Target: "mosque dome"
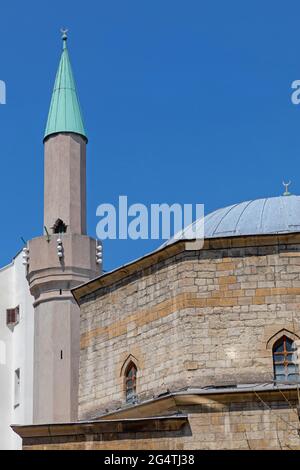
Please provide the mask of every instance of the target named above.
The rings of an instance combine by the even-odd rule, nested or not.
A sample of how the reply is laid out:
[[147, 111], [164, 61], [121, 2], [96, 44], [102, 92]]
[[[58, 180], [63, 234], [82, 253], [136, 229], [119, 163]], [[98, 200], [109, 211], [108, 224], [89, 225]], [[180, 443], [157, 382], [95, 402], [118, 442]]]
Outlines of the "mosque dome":
[[[222, 237], [226, 237], [252, 235], [279, 234], [286, 233], [300, 232], [300, 196], [292, 195], [275, 197], [252, 200], [236, 204], [219, 209], [205, 216], [204, 221], [204, 233], [206, 239]], [[187, 238], [186, 233], [197, 224], [197, 220], [191, 226], [185, 229], [178, 234], [166, 242], [163, 246], [168, 245], [178, 240]]]

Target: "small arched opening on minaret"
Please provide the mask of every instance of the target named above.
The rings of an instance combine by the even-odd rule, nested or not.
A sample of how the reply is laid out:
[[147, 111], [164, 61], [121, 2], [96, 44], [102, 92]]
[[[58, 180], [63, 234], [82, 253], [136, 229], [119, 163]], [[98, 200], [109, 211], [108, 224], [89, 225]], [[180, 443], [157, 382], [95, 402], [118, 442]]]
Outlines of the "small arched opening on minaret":
[[59, 234], [68, 232], [67, 231], [67, 226], [61, 219], [57, 219], [53, 227], [52, 228], [54, 234]]

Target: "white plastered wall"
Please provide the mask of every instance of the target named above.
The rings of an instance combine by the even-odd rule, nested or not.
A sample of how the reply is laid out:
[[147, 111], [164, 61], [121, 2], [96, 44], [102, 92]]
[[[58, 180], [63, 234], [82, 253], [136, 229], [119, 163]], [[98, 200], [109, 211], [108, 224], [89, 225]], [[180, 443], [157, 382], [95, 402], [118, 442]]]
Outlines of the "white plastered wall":
[[[16, 449], [21, 448], [21, 440], [10, 428], [10, 424], [32, 424], [33, 371], [33, 330], [34, 320], [33, 299], [30, 294], [28, 284], [25, 275], [25, 268], [22, 263], [22, 254], [18, 254], [11, 264], [0, 270], [0, 449]], [[20, 306], [20, 320], [13, 330], [9, 329], [6, 324], [6, 309]], [[20, 396], [19, 405], [15, 406], [14, 400], [15, 388], [15, 369], [20, 369]]]

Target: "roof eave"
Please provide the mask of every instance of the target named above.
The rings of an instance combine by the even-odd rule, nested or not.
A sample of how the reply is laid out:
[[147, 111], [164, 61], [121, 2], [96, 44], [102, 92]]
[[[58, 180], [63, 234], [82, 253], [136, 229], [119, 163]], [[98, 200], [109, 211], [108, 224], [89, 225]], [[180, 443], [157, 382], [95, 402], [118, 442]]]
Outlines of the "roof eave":
[[[190, 249], [189, 246], [194, 243], [194, 240], [180, 240], [180, 239], [171, 244], [161, 247], [157, 250], [149, 253], [141, 257], [89, 281], [71, 290], [76, 302], [80, 305], [81, 301], [87, 296], [100, 289], [108, 286], [115, 282], [125, 278], [136, 272], [149, 267], [156, 263]], [[289, 232], [291, 233], [277, 234], [245, 235], [227, 237], [209, 238], [205, 239], [203, 249], [211, 249], [234, 248], [245, 246], [251, 247], [260, 246], [268, 246], [282, 244], [287, 244], [300, 243], [300, 232]]]

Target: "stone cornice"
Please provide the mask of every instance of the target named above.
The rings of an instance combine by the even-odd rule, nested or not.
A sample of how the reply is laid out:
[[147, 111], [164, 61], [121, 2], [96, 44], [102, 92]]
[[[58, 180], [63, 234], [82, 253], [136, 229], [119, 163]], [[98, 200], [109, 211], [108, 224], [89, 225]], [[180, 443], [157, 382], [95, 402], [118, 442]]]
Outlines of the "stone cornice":
[[120, 434], [125, 433], [148, 432], [177, 431], [188, 422], [186, 414], [178, 416], [168, 416], [144, 418], [107, 420], [95, 421], [84, 421], [72, 423], [47, 424], [25, 425], [11, 425], [12, 429], [25, 441], [22, 443], [26, 445], [26, 439], [32, 439], [57, 437], [62, 436], [80, 436], [98, 434], [110, 434], [110, 439], [114, 434], [116, 437]]

